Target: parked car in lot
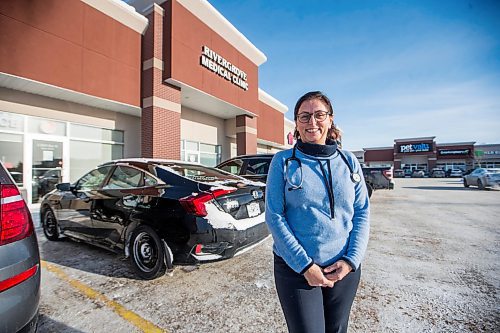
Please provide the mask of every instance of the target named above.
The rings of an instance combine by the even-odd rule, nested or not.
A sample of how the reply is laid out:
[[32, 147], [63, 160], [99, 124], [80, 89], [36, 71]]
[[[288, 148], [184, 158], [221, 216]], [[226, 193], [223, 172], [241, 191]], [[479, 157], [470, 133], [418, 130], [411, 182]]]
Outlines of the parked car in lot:
[[462, 177], [463, 175], [463, 171], [460, 169], [452, 169], [450, 172], [449, 177]]
[[394, 178], [404, 178], [405, 176], [405, 171], [402, 169], [395, 169], [394, 172]]
[[444, 170], [440, 168], [433, 168], [430, 173], [430, 177], [433, 178], [444, 178], [446, 175]]
[[385, 189], [394, 189], [395, 183], [393, 177], [393, 166], [370, 167], [364, 166], [362, 168], [369, 196], [370, 198], [374, 190]]
[[130, 259], [133, 268], [143, 279], [153, 279], [161, 275], [174, 264], [191, 264], [228, 258], [259, 243], [269, 235], [264, 216], [264, 203], [265, 183], [253, 182], [217, 169], [184, 162], [152, 159], [123, 159], [104, 164], [89, 172], [73, 184], [67, 183], [57, 184], [56, 190], [44, 196], [40, 208], [43, 231], [49, 240], [56, 240], [63, 235], [118, 252], [124, 252]]
[[243, 155], [235, 157], [223, 162], [215, 167], [235, 175], [238, 175], [251, 180], [256, 180], [266, 182], [270, 163], [274, 154], [259, 154], [255, 155]]
[[412, 174], [411, 172], [411, 177], [414, 178], [423, 178], [425, 174], [423, 170], [413, 170]]
[[[242, 177], [252, 180], [266, 181], [271, 161], [274, 155], [272, 154], [258, 154], [254, 155], [244, 155], [235, 157], [223, 162], [216, 166], [217, 168]], [[393, 170], [391, 166], [383, 167], [369, 167], [363, 166], [362, 169], [369, 196], [370, 198], [374, 190], [383, 189], [394, 189], [394, 182], [392, 174]]]
[[40, 292], [40, 259], [37, 241], [31, 215], [14, 181], [0, 161], [0, 332], [35, 332], [37, 327]]
[[484, 189], [487, 187], [496, 187], [500, 186], [500, 168], [478, 168], [469, 174], [463, 177], [463, 183], [465, 187], [476, 186], [480, 189]]

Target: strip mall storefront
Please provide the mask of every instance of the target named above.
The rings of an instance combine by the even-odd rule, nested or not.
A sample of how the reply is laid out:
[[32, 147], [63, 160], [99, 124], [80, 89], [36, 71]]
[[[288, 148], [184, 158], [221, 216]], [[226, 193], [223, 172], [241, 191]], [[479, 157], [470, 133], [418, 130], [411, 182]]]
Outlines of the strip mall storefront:
[[57, 182], [76, 180], [86, 171], [101, 163], [112, 159], [137, 156], [186, 160], [211, 166], [238, 154], [274, 152], [289, 147], [286, 138], [291, 126], [283, 118], [288, 108], [259, 87], [258, 68], [267, 60], [265, 55], [259, 50], [206, 1], [177, 0], [163, 1], [130, 1], [134, 8], [119, 0], [71, 0], [48, 2], [41, 0], [19, 0], [0, 3], [0, 100], [0, 158], [26, 193], [29, 202], [35, 202]]
[[429, 171], [433, 168], [440, 168], [444, 170], [459, 169], [464, 171], [469, 170], [475, 167], [474, 154], [474, 142], [444, 143], [436, 143], [434, 137], [427, 137], [400, 139], [395, 139], [393, 147], [368, 148], [364, 148], [364, 160], [366, 165], [371, 166], [383, 166], [390, 165], [397, 169], [422, 170]]

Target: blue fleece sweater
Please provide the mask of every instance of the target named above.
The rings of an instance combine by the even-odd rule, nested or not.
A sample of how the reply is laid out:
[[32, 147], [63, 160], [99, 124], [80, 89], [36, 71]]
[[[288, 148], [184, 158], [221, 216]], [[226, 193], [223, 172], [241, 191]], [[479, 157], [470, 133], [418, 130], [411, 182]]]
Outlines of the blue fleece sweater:
[[[274, 241], [273, 250], [279, 256], [297, 273], [302, 273], [314, 262], [323, 268], [341, 259], [347, 261], [354, 269], [358, 268], [365, 254], [369, 236], [369, 200], [360, 165], [353, 153], [342, 150], [350, 164], [361, 177], [361, 182], [355, 183], [351, 180], [349, 168], [338, 153], [322, 157], [308, 155], [296, 148], [296, 157], [301, 161], [302, 169], [295, 160], [289, 163], [286, 169], [284, 161], [292, 155], [292, 148], [275, 154], [271, 163], [267, 179], [266, 196], [266, 220]], [[303, 182], [300, 189], [289, 190], [290, 184], [286, 179], [296, 186], [300, 183], [300, 172], [302, 172]], [[333, 190], [333, 203], [328, 192], [331, 183]]]

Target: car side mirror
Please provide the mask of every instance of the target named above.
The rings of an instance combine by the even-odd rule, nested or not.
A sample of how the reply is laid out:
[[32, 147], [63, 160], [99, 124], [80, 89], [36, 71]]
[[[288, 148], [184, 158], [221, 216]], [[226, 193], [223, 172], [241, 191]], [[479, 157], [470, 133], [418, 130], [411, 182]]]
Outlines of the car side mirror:
[[74, 190], [74, 186], [73, 186], [69, 183], [60, 183], [56, 185], [56, 188], [60, 191], [70, 191]]

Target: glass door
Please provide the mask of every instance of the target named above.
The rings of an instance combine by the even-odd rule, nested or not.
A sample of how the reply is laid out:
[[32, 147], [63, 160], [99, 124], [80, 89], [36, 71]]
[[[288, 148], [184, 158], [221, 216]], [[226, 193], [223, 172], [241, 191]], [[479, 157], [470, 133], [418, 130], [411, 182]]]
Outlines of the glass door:
[[62, 182], [63, 154], [63, 141], [54, 141], [33, 139], [32, 144], [32, 203], [38, 203], [42, 196], [54, 189], [56, 184]]

